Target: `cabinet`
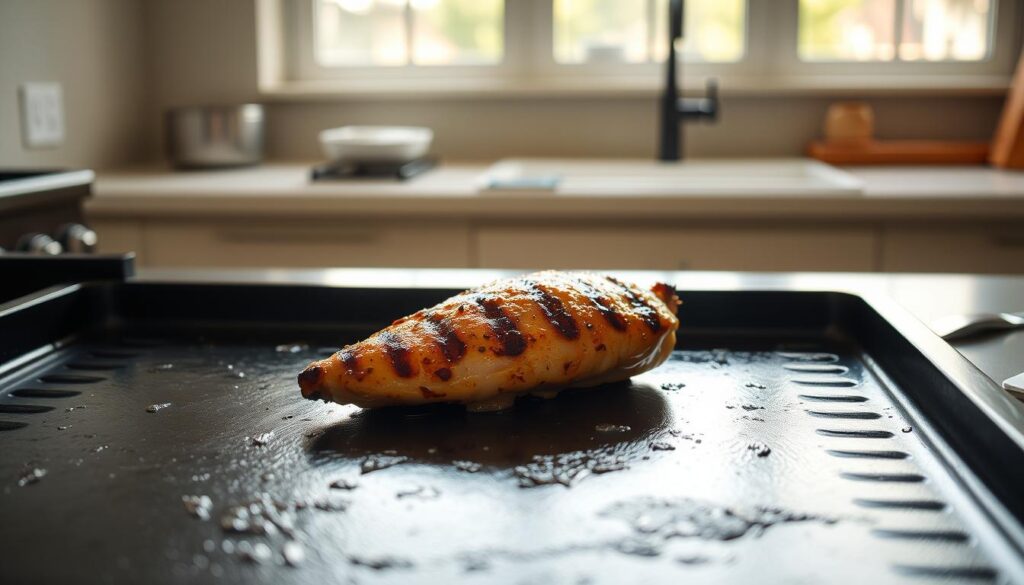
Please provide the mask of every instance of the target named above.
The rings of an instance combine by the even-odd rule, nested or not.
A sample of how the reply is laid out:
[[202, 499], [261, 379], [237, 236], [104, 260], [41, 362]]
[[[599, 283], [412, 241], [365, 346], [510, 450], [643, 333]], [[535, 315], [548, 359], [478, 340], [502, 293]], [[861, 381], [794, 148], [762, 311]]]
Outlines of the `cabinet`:
[[634, 222], [615, 224], [594, 222], [565, 225], [525, 220], [510, 222], [459, 220], [430, 222], [360, 219], [190, 221], [186, 220], [99, 218], [90, 222], [100, 235], [100, 252], [136, 251], [140, 267], [421, 267], [538, 269], [543, 268], [684, 270], [950, 272], [1024, 274], [1024, 234], [1010, 224], [891, 224], [866, 222], [825, 224], [805, 222], [743, 223], [686, 222], [677, 224]]
[[890, 272], [946, 272], [1020, 274], [1024, 273], [1024, 234], [1019, 225], [1001, 224], [970, 226], [887, 227], [882, 231], [881, 269]]
[[[221, 222], [166, 221], [146, 220], [134, 228], [99, 224], [101, 252], [122, 252], [133, 245], [139, 256], [140, 265], [151, 267], [377, 267], [467, 267], [470, 263], [469, 228], [463, 223], [424, 226], [401, 223], [379, 223], [350, 220], [286, 222], [256, 221]], [[107, 230], [115, 235], [107, 239]]]
[[502, 268], [550, 268], [613, 269], [783, 271], [874, 271], [876, 240], [870, 228], [809, 228], [797, 226], [760, 227], [756, 226], [685, 226], [646, 228], [634, 227], [521, 227], [484, 227], [477, 232], [477, 252], [480, 266]]

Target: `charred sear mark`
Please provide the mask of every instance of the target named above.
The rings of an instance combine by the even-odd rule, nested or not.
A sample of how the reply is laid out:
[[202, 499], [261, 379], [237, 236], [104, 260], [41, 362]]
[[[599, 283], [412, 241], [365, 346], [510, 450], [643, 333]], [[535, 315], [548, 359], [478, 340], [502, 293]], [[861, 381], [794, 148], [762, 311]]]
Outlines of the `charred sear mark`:
[[449, 320], [433, 312], [422, 322], [427, 334], [440, 349], [449, 364], [457, 363], [466, 353], [466, 345], [458, 336]]
[[318, 387], [322, 380], [325, 374], [324, 368], [316, 363], [308, 367], [298, 375], [298, 382], [303, 395], [307, 398], [314, 399], [319, 398]]
[[444, 381], [448, 381], [452, 376], [452, 371], [448, 368], [438, 368], [434, 373], [440, 380]]
[[490, 327], [501, 346], [500, 350], [495, 353], [500, 356], [518, 356], [524, 352], [527, 345], [525, 339], [510, 316], [504, 311], [497, 298], [478, 298], [476, 302], [482, 309]]
[[[576, 284], [580, 292], [594, 305], [609, 324], [615, 329], [619, 331], [625, 331], [627, 327], [624, 317], [611, 307], [611, 302], [598, 290], [582, 279], [577, 279]], [[587, 323], [587, 328], [590, 329], [592, 324]]]
[[638, 295], [629, 287], [623, 283], [612, 277], [606, 277], [607, 280], [620, 288], [629, 300], [633, 311], [639, 315], [645, 323], [652, 331], [656, 332], [661, 329], [661, 323], [657, 313], [643, 298]]
[[564, 338], [575, 341], [579, 336], [579, 328], [572, 315], [568, 312], [560, 299], [532, 282], [526, 282], [531, 300], [536, 302], [547, 319]]
[[412, 367], [410, 359], [410, 350], [404, 340], [391, 331], [383, 331], [379, 336], [379, 341], [382, 345], [397, 375], [404, 378], [412, 376]]
[[356, 354], [350, 350], [344, 349], [338, 352], [338, 356], [346, 368], [346, 373], [350, 375], [358, 371], [358, 358]]
[[668, 284], [659, 282], [654, 285], [653, 292], [671, 311], [675, 312], [674, 305], [679, 302], [677, 289], [673, 286]]
[[337, 356], [344, 366], [346, 375], [352, 376], [361, 381], [374, 370], [371, 366], [362, 370], [359, 365], [359, 357], [355, 352], [347, 348], [338, 351]]

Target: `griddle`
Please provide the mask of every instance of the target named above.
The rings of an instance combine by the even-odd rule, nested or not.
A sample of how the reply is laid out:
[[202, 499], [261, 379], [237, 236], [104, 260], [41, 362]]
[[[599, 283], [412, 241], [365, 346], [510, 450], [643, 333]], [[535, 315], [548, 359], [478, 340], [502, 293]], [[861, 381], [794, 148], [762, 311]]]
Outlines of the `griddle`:
[[104, 282], [57, 286], [0, 306], [0, 583], [446, 583], [963, 582], [1024, 582], [1022, 407], [908, 315], [883, 302], [832, 292], [683, 291], [678, 348], [667, 363], [628, 382], [561, 394], [552, 400], [524, 399], [504, 414], [473, 414], [448, 406], [369, 411], [302, 400], [294, 378], [305, 364], [457, 290]]

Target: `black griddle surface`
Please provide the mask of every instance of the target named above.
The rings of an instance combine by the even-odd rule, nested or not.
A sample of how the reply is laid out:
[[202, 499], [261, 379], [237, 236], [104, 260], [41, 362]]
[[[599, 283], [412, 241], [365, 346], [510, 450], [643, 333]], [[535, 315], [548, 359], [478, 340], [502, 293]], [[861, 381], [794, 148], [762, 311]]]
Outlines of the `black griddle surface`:
[[1018, 435], [999, 426], [1024, 417], [1018, 405], [932, 335], [919, 335], [896, 314], [841, 293], [683, 291], [681, 345], [668, 363], [629, 382], [522, 402], [503, 414], [470, 414], [452, 407], [369, 411], [302, 400], [294, 378], [307, 363], [406, 314], [448, 297], [454, 290], [116, 283], [57, 288], [0, 308], [0, 583], [397, 583], [848, 582], [1007, 581], [1021, 578], [1024, 458]]
[[[276, 343], [145, 339], [74, 344], [6, 382], [0, 419], [28, 426], [0, 433], [2, 582], [292, 583], [355, 582], [675, 583], [680, 582], [919, 582], [937, 578], [992, 580], [999, 575], [997, 538], [860, 356], [849, 346], [825, 339], [796, 340], [735, 336], [711, 340], [692, 339], [664, 365], [627, 383], [564, 393], [554, 400], [526, 399], [504, 414], [473, 414], [447, 407], [369, 411], [301, 400], [294, 377], [305, 364], [328, 351], [282, 332]], [[193, 495], [210, 498], [209, 520], [182, 502]], [[14, 405], [40, 405], [53, 409], [37, 413], [11, 412]], [[51, 390], [75, 396], [45, 396]]]

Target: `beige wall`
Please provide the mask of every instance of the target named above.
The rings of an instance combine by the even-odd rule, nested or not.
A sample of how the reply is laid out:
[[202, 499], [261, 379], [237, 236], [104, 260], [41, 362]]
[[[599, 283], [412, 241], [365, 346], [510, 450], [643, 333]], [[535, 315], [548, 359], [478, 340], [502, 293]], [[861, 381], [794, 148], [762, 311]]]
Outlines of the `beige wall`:
[[[426, 103], [395, 102], [293, 103], [271, 105], [268, 116], [269, 151], [273, 158], [306, 159], [318, 157], [316, 133], [323, 128], [347, 124], [417, 124], [435, 129], [437, 153], [453, 159], [491, 159], [504, 156], [614, 156], [653, 157], [656, 151], [656, 107], [653, 99], [532, 100], [437, 101]], [[763, 156], [792, 156], [801, 154], [808, 140], [817, 136], [826, 107], [836, 97], [787, 97], [755, 98], [728, 98], [723, 102], [720, 122], [713, 124], [686, 124], [687, 155], [715, 157]], [[875, 108], [879, 136], [895, 137], [988, 139], [994, 131], [1002, 98], [909, 98], [868, 100]]]
[[[144, 39], [142, 3], [138, 0], [1, 0], [0, 5], [0, 167], [60, 166], [101, 168], [119, 165], [152, 156], [153, 146], [146, 120]], [[57, 81], [63, 85], [65, 124], [65, 141], [62, 146], [43, 150], [26, 150], [21, 141], [18, 86], [25, 81]]]

